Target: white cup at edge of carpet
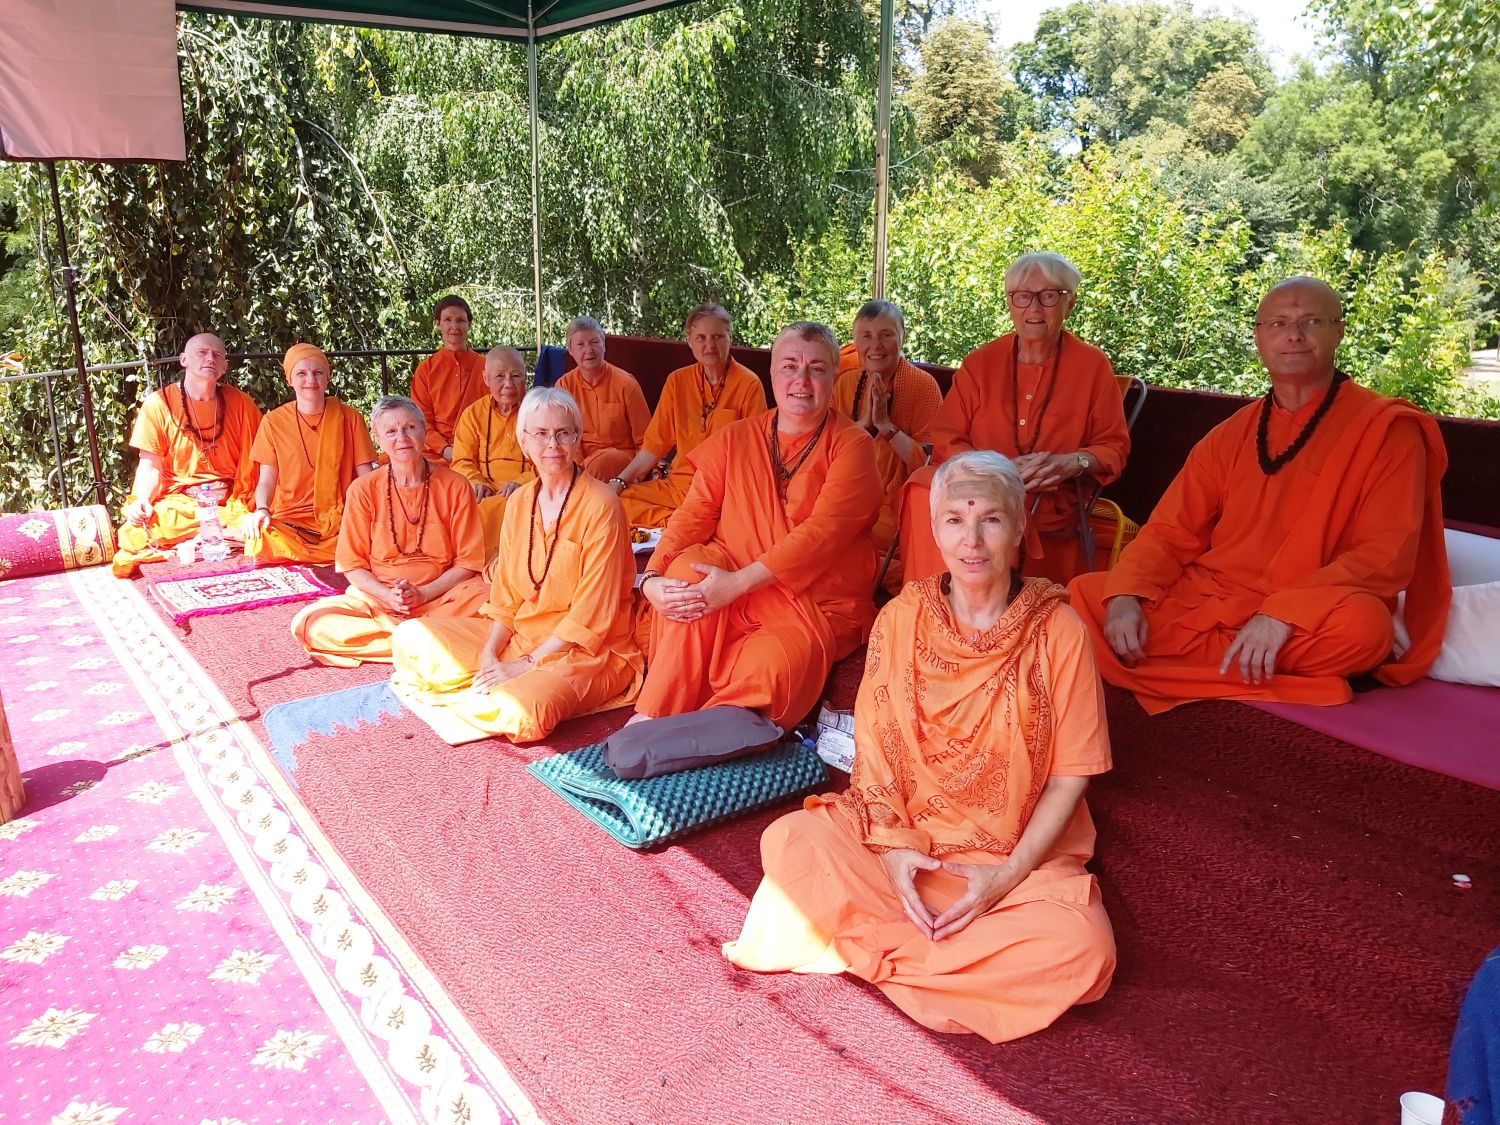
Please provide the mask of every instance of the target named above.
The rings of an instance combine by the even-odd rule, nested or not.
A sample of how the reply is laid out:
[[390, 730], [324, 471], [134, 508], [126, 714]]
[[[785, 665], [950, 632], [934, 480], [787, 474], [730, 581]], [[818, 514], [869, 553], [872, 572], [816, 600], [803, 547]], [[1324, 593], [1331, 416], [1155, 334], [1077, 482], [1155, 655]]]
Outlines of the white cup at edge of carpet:
[[1401, 1125], [1441, 1125], [1444, 1112], [1444, 1101], [1439, 1097], [1425, 1092], [1413, 1091], [1402, 1094], [1400, 1099], [1401, 1113]]

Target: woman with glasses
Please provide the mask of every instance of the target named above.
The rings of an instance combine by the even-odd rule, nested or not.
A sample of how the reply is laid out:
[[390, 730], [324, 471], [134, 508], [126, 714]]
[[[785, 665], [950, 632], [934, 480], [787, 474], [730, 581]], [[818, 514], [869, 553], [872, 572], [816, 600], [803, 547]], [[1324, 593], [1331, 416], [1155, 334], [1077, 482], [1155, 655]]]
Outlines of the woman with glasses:
[[[1064, 330], [1063, 324], [1074, 306], [1082, 275], [1061, 255], [1046, 252], [1021, 255], [1005, 272], [1004, 287], [1014, 330], [969, 354], [954, 375], [952, 386], [930, 430], [934, 464], [970, 449], [991, 449], [1013, 459], [1026, 487], [1030, 512], [1020, 562], [1024, 573], [1064, 582], [1091, 568], [1077, 537], [1079, 480], [1109, 483], [1121, 473], [1130, 447], [1120, 388], [1106, 353]], [[942, 572], [943, 565], [927, 520], [930, 469], [913, 474], [902, 500], [899, 538], [907, 582]]]
[[520, 744], [544, 738], [566, 718], [632, 703], [643, 679], [644, 662], [633, 636], [631, 606], [635, 569], [628, 525], [615, 493], [574, 461], [583, 419], [573, 396], [557, 388], [534, 388], [523, 398], [516, 420], [522, 448], [538, 474], [510, 497], [504, 514], [491, 586], [479, 620], [411, 620], [395, 630], [393, 689], [444, 737], [454, 744], [496, 734]]
[[407, 397], [381, 396], [371, 412], [371, 432], [389, 463], [355, 480], [347, 492], [335, 558], [335, 568], [349, 580], [347, 592], [319, 600], [299, 612], [291, 623], [292, 633], [318, 663], [338, 667], [391, 662], [391, 633], [400, 622], [413, 617], [468, 617], [477, 613], [485, 598], [485, 584], [478, 574], [485, 562], [479, 517], [469, 482], [445, 464], [424, 458], [427, 428], [419, 406]]

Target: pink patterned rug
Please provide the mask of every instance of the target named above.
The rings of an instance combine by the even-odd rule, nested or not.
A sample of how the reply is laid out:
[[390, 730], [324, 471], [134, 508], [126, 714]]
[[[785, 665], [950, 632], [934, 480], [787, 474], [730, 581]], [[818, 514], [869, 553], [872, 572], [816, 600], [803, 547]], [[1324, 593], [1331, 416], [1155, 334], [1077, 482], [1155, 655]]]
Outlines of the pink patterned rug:
[[339, 592], [321, 581], [306, 567], [287, 565], [260, 567], [241, 563], [234, 566], [199, 572], [186, 577], [155, 580], [150, 585], [150, 591], [177, 626], [195, 616], [223, 614], [269, 606], [307, 601]]
[[292, 795], [276, 788], [279, 775], [238, 721], [225, 722], [216, 692], [132, 586], [99, 569], [0, 584], [0, 681], [29, 796], [23, 814], [0, 830], [0, 1038], [8, 1063], [0, 1077], [0, 1116], [7, 1122], [95, 1123], [122, 1122], [497, 1122], [535, 1119], [531, 1107], [326, 844]]

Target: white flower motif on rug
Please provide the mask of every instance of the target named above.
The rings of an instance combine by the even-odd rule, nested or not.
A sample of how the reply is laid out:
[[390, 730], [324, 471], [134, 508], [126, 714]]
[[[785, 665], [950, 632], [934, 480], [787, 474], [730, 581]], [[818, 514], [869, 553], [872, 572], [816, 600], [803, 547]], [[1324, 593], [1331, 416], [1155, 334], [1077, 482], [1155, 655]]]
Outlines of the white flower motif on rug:
[[219, 964], [210, 975], [210, 979], [243, 984], [257, 985], [261, 977], [277, 959], [279, 955], [253, 951], [234, 950], [231, 955]]
[[75, 796], [92, 788], [98, 783], [97, 780], [88, 779], [76, 782], [65, 787], [61, 792], [68, 797]]
[[151, 967], [161, 960], [168, 952], [167, 947], [157, 944], [132, 946], [121, 952], [112, 964], [116, 969], [137, 970]]
[[75, 843], [89, 843], [101, 841], [115, 835], [119, 830], [118, 826], [110, 825], [93, 825], [73, 839]]
[[301, 1071], [307, 1061], [314, 1057], [327, 1037], [299, 1030], [279, 1030], [260, 1047], [252, 1061], [253, 1065], [269, 1067], [273, 1069], [289, 1069]]
[[204, 1026], [189, 1022], [169, 1023], [149, 1037], [143, 1046], [144, 1050], [154, 1053], [180, 1053], [197, 1041], [204, 1031]]
[[159, 781], [145, 783], [126, 795], [126, 799], [140, 803], [159, 804], [177, 792], [180, 787]]
[[[16, 530], [36, 542], [47, 532], [49, 526], [46, 521], [38, 518], [25, 520]], [[60, 599], [54, 599], [50, 602], [40, 603], [44, 606], [54, 606], [58, 604], [67, 604], [66, 600]]]
[[0, 825], [0, 840], [15, 840], [28, 831], [38, 826], [40, 822], [25, 817], [13, 820], [6, 824]]
[[113, 880], [104, 884], [91, 893], [89, 897], [97, 901], [117, 901], [125, 897], [140, 884], [137, 880]]
[[48, 932], [30, 931], [23, 937], [14, 942], [0, 953], [0, 960], [29, 964], [41, 964], [50, 956], [59, 951], [68, 940], [69, 936]]
[[21, 634], [9, 639], [8, 643], [13, 645], [26, 644], [39, 640], [39, 636], [34, 634]]
[[34, 655], [14, 661], [14, 664], [19, 667], [30, 667], [49, 662], [50, 657], [43, 655]]
[[99, 696], [112, 695], [124, 689], [125, 685], [117, 682], [100, 682], [85, 690], [85, 694]]
[[27, 692], [43, 692], [52, 690], [60, 686], [59, 681], [41, 680], [28, 685], [23, 689]]
[[129, 724], [143, 717], [143, 713], [129, 710], [117, 710], [97, 720], [95, 725], [110, 726], [120, 726]]
[[63, 616], [49, 621], [48, 624], [55, 627], [73, 627], [85, 623], [86, 618], [75, 616]]
[[66, 638], [57, 642], [60, 646], [73, 648], [93, 643], [97, 638], [86, 635], [78, 635]]
[[0, 881], [0, 894], [15, 897], [26, 897], [50, 880], [56, 877], [53, 873], [29, 870], [19, 870]]
[[79, 752], [87, 749], [86, 743], [77, 741], [67, 741], [56, 744], [46, 752], [48, 756], [59, 757]]
[[200, 884], [197, 888], [177, 903], [175, 909], [179, 911], [206, 912], [217, 914], [222, 907], [231, 901], [236, 892], [236, 888], [224, 885], [208, 884]]
[[86, 1102], [72, 1101], [62, 1112], [51, 1119], [50, 1125], [111, 1125], [125, 1112], [123, 1108], [114, 1107], [102, 1102]]
[[161, 833], [145, 846], [149, 850], [171, 854], [183, 854], [206, 838], [208, 833], [187, 828], [173, 828]]
[[229, 1117], [223, 1117], [216, 1119], [203, 1119], [198, 1125], [247, 1125], [241, 1119]]
[[40, 1046], [61, 1048], [86, 1028], [88, 1023], [98, 1015], [74, 1008], [62, 1009], [49, 1008], [43, 1015], [35, 1019], [10, 1040], [11, 1044], [26, 1046]]
[[35, 603], [37, 608], [55, 609], [64, 607], [72, 604], [70, 599], [58, 597]]
[[49, 722], [66, 716], [71, 713], [68, 709], [60, 708], [53, 708], [36, 713], [32, 716], [32, 720], [36, 722]]
[[102, 658], [93, 657], [80, 660], [70, 665], [70, 669], [87, 671], [96, 670], [107, 665], [110, 662]]

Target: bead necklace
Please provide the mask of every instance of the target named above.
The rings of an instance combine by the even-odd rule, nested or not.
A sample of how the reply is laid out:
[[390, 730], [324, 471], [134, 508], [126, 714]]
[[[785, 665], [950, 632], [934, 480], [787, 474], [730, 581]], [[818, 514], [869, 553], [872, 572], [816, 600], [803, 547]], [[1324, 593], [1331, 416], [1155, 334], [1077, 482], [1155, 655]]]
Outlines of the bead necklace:
[[[402, 558], [420, 556], [429, 512], [431, 464], [423, 461], [423, 470], [421, 503], [418, 517], [413, 517], [408, 513], [396, 487], [392, 467], [388, 466], [386, 482], [388, 521], [393, 545]], [[395, 510], [399, 504], [402, 515], [408, 525], [419, 524], [417, 539], [413, 548], [409, 551], [402, 546], [395, 518]]]
[[1031, 441], [1029, 447], [1024, 444], [1020, 428], [1019, 383], [1019, 335], [1013, 337], [1013, 374], [1011, 382], [1012, 420], [1015, 447], [1018, 455], [1026, 455], [1035, 451], [1041, 439], [1041, 423], [1049, 405], [1056, 386], [1063, 342], [1061, 336], [1052, 358], [1050, 371], [1046, 376], [1046, 388], [1040, 406], [1033, 415], [1030, 430]]
[[224, 432], [226, 407], [225, 398], [222, 387], [215, 385], [215, 419], [212, 439], [207, 439], [199, 429], [193, 416], [189, 397], [186, 392], [184, 379], [177, 383], [183, 414], [183, 427], [190, 432], [203, 453], [208, 454], [216, 447]]
[[700, 362], [699, 369], [703, 402], [700, 421], [705, 429], [709, 417], [717, 408], [727, 382], [728, 372], [727, 368], [715, 388], [716, 392], [711, 400], [709, 396], [709, 390], [712, 385], [708, 379]]
[[304, 420], [300, 409], [294, 409], [298, 423], [297, 431], [304, 458], [309, 468], [315, 468], [314, 460], [308, 448], [303, 431], [304, 427], [320, 437], [316, 440], [321, 440], [320, 436], [323, 414], [319, 413], [319, 422], [315, 424], [309, 423]]
[[[867, 372], [862, 369], [857, 382], [854, 394], [850, 417], [857, 419], [861, 412], [861, 402], [864, 396], [867, 384]], [[891, 382], [891, 386], [887, 393], [887, 408], [888, 416], [894, 409], [894, 376]]]
[[773, 412], [769, 431], [768, 446], [778, 486], [779, 496], [783, 504], [787, 501], [789, 483], [807, 460], [826, 428], [833, 411], [826, 411], [811, 437], [789, 467], [783, 460], [780, 451], [778, 435], [779, 408]]
[[[539, 510], [541, 491], [541, 481], [537, 482], [532, 501], [531, 519], [528, 529], [528, 542], [527, 561], [528, 575], [534, 587], [534, 593], [538, 594], [549, 573], [556, 547], [561, 538], [562, 522], [571, 496], [580, 474], [580, 467], [575, 463], [572, 467], [569, 485], [565, 493], [555, 523], [552, 543], [545, 551], [544, 564], [540, 578], [535, 574], [532, 562], [535, 532], [540, 520]], [[545, 528], [543, 528], [543, 536], [545, 544]]]
[[1265, 395], [1261, 408], [1257, 430], [1257, 454], [1260, 468], [1266, 476], [1273, 476], [1294, 459], [1308, 442], [1324, 417], [1331, 408], [1340, 385], [1348, 379], [1347, 375], [1337, 370], [1319, 406], [1297, 437], [1281, 454], [1274, 458], [1270, 457], [1268, 443], [1268, 427], [1274, 399], [1274, 389]]

